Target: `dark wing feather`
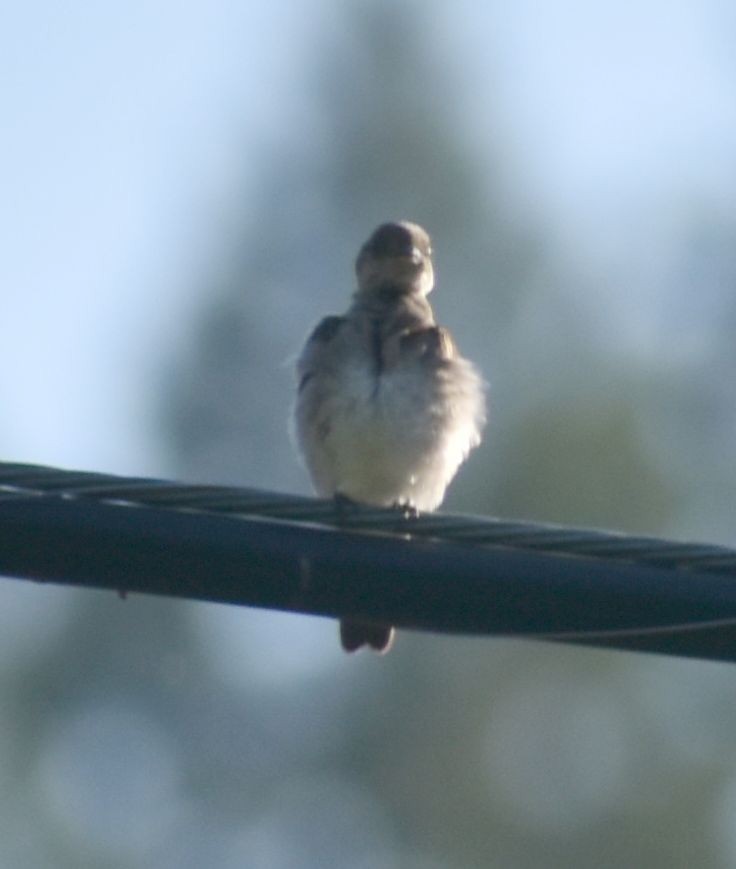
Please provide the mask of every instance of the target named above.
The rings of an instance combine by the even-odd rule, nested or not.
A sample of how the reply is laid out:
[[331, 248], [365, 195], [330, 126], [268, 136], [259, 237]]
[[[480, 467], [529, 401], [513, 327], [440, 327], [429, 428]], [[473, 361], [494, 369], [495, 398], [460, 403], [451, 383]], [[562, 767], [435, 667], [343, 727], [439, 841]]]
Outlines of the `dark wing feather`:
[[298, 391], [301, 392], [313, 376], [313, 364], [322, 347], [332, 341], [341, 327], [346, 321], [346, 317], [334, 316], [328, 316], [318, 323], [306, 343], [299, 362], [299, 382]]

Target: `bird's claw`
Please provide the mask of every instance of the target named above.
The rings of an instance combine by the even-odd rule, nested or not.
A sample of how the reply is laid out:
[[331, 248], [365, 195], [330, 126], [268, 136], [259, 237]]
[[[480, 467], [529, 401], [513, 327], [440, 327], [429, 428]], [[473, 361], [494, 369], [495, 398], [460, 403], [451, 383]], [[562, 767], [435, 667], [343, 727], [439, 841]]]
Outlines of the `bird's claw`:
[[412, 503], [408, 503], [396, 502], [390, 508], [400, 513], [405, 520], [413, 520], [419, 518], [419, 511]]
[[333, 500], [338, 522], [345, 522], [351, 515], [355, 513], [359, 503], [338, 491], [333, 497]]
[[[358, 511], [363, 505], [342, 493], [338, 492], [333, 497], [334, 506], [338, 521], [346, 521]], [[416, 520], [420, 515], [418, 510], [413, 504], [406, 502], [396, 502], [390, 505], [389, 510], [396, 512], [403, 520]]]

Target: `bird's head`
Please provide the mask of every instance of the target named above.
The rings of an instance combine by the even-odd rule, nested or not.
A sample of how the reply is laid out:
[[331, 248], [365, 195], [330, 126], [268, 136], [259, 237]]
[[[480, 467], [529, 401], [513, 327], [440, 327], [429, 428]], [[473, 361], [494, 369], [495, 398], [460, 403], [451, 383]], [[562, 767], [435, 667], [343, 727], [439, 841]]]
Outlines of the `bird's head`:
[[356, 263], [356, 270], [360, 294], [374, 295], [389, 302], [402, 296], [411, 295], [425, 296], [433, 289], [434, 278], [430, 237], [421, 226], [405, 221], [381, 224], [361, 248]]

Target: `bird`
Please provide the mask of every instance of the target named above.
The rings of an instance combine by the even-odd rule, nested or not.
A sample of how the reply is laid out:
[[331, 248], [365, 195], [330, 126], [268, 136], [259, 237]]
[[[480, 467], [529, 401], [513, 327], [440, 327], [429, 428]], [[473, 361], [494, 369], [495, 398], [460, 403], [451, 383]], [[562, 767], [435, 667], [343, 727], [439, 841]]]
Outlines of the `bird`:
[[[403, 220], [381, 224], [361, 247], [355, 263], [357, 286], [346, 314], [325, 317], [312, 330], [297, 360], [297, 393], [292, 420], [293, 435], [317, 495], [339, 502], [399, 508], [409, 515], [432, 511], [441, 504], [448, 486], [470, 451], [479, 445], [486, 422], [486, 383], [476, 366], [459, 354], [449, 330], [437, 324], [427, 297], [434, 285], [433, 251], [429, 234], [418, 224]], [[340, 625], [341, 646], [349, 653], [365, 646], [383, 654], [393, 643], [394, 627], [354, 618], [342, 618]]]

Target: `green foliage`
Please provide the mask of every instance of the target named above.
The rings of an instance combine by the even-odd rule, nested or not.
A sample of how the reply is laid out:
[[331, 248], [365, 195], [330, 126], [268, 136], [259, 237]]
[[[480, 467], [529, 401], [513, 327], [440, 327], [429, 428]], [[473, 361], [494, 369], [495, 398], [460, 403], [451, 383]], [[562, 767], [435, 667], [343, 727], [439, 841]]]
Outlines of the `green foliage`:
[[562, 392], [555, 401], [535, 406], [505, 433], [505, 454], [507, 461], [499, 475], [497, 501], [501, 514], [581, 526], [607, 527], [655, 534], [662, 531], [673, 514], [674, 496], [673, 487], [645, 448], [635, 400], [619, 396], [609, 401], [603, 396], [570, 396]]
[[[377, 2], [340, 7], [339, 42], [322, 52], [301, 119], [303, 134], [263, 160], [255, 196], [232, 207], [231, 249], [202, 281], [204, 305], [189, 356], [170, 369], [162, 431], [174, 446], [180, 476], [294, 490], [307, 487], [285, 433], [294, 384], [283, 364], [318, 317], [345, 309], [352, 289], [352, 257], [375, 223], [405, 217], [425, 224], [434, 236], [438, 276], [434, 305], [466, 353], [479, 363], [491, 382], [491, 421], [484, 446], [471, 459], [450, 492], [448, 508], [656, 533], [676, 514], [678, 493], [645, 435], [646, 412], [661, 384], [594, 345], [591, 309], [578, 303], [591, 292], [534, 225], [520, 220], [502, 134], [484, 162], [453, 97], [462, 85], [441, 69], [419, 5]], [[663, 797], [656, 818], [637, 802], [637, 792], [656, 793], [662, 766], [674, 761], [660, 709], [652, 713], [638, 679], [647, 666], [633, 656], [523, 644], [400, 635], [396, 649], [386, 660], [351, 659], [337, 720], [339, 739], [319, 757], [323, 773], [367, 790], [390, 817], [392, 831], [370, 846], [404, 855], [394, 865], [511, 866], [674, 865], [666, 839], [652, 841], [651, 823], [679, 827], [679, 806]], [[263, 763], [279, 779], [262, 803], [276, 806], [309, 771], [310, 758], [294, 750], [285, 766], [269, 755]], [[302, 740], [276, 713], [298, 715], [305, 698], [296, 690], [263, 716], [267, 731]], [[327, 680], [312, 684], [319, 704], [334, 702]], [[315, 833], [304, 828], [300, 844], [313, 849]], [[242, 804], [250, 807], [256, 791], [249, 788]], [[702, 794], [718, 784], [710, 777]]]

